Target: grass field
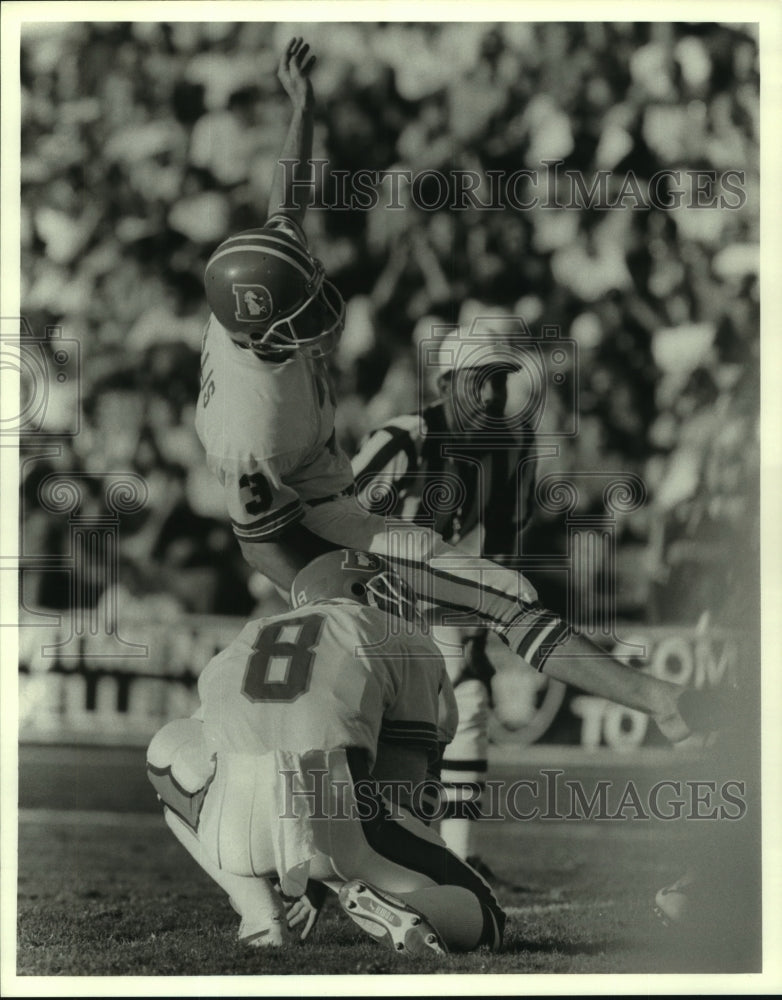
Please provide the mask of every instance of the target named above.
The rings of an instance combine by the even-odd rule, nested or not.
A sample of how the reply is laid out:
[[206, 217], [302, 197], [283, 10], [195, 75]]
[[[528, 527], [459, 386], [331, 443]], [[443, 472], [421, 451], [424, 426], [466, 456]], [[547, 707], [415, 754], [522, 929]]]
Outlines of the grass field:
[[[53, 975], [212, 975], [274, 973], [385, 973], [401, 971], [399, 960], [364, 937], [334, 904], [329, 903], [312, 942], [283, 954], [242, 949], [235, 940], [237, 919], [224, 896], [197, 868], [156, 817], [133, 814], [123, 816], [89, 813], [27, 813], [20, 818], [23, 849], [20, 853], [18, 974]], [[654, 923], [649, 910], [650, 898], [672, 869], [660, 858], [650, 858], [646, 838], [624, 835], [607, 837], [599, 830], [548, 836], [545, 845], [532, 829], [496, 835], [505, 863], [501, 868], [530, 886], [532, 892], [499, 894], [511, 910], [505, 953], [496, 957], [488, 954], [453, 956], [436, 962], [404, 961], [404, 972], [660, 972], [664, 951], [666, 969], [681, 968], [683, 960]]]
[[[221, 891], [203, 874], [166, 829], [142, 783], [130, 799], [126, 792], [138, 779], [133, 753], [105, 754], [89, 770], [60, 751], [57, 767], [41, 763], [54, 749], [22, 758], [19, 837], [17, 974], [21, 976], [203, 976], [285, 974], [492, 973], [592, 973], [747, 972], [759, 969], [759, 928], [743, 912], [726, 886], [723, 905], [703, 913], [687, 932], [668, 932], [656, 922], [650, 907], [656, 890], [680, 875], [684, 859], [704, 836], [697, 824], [608, 821], [483, 822], [480, 826], [480, 851], [497, 873], [522, 886], [524, 891], [497, 891], [509, 914], [505, 951], [498, 955], [481, 952], [424, 961], [401, 959], [364, 937], [332, 900], [327, 904], [311, 941], [280, 952], [248, 950], [236, 942], [237, 918]], [[566, 768], [567, 775], [588, 782], [607, 775], [604, 767], [582, 765]], [[632, 772], [647, 784], [660, 775], [648, 765]], [[119, 812], [131, 802], [144, 811]], [[69, 808], [41, 808], [46, 800]], [[613, 768], [611, 777], [622, 778], [622, 768]]]

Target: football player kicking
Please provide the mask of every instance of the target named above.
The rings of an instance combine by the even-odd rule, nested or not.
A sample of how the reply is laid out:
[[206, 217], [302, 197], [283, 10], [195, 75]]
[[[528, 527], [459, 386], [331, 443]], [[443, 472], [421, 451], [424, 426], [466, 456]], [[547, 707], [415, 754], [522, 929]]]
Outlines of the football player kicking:
[[210, 257], [205, 270], [205, 289], [211, 312], [203, 340], [196, 428], [210, 467], [222, 483], [233, 528], [247, 562], [285, 591], [298, 571], [317, 554], [345, 546], [385, 554], [419, 597], [448, 611], [471, 612], [496, 631], [509, 648], [535, 668], [587, 692], [650, 714], [668, 740], [681, 741], [696, 728], [713, 728], [713, 707], [706, 692], [691, 692], [618, 662], [538, 603], [535, 589], [522, 575], [479, 557], [456, 552], [427, 527], [408, 525], [396, 530], [384, 518], [362, 509], [355, 498], [351, 463], [336, 441], [334, 426], [335, 400], [325, 357], [334, 346], [344, 324], [344, 302], [307, 246], [302, 224], [312, 187], [310, 173], [314, 99], [310, 75], [314, 59], [301, 39], [293, 39], [280, 62], [279, 76], [293, 104], [291, 121], [274, 179], [266, 226], [227, 238]]
[[[294, 610], [274, 617], [250, 621], [233, 641], [206, 666], [198, 681], [200, 707], [194, 718], [169, 723], [153, 738], [147, 753], [147, 773], [162, 802], [168, 826], [193, 857], [227, 893], [241, 917], [239, 939], [256, 946], [287, 944], [285, 909], [298, 921], [307, 883], [317, 879], [336, 891], [342, 908], [360, 928], [401, 954], [423, 955], [501, 945], [505, 916], [485, 881], [409, 811], [382, 792], [382, 782], [398, 780], [413, 801], [442, 742], [450, 738], [455, 722], [455, 706], [443, 660], [435, 644], [415, 627], [415, 599], [412, 591], [379, 556], [341, 549], [318, 557], [295, 577], [291, 595]], [[279, 878], [279, 894], [270, 888], [271, 877]]]

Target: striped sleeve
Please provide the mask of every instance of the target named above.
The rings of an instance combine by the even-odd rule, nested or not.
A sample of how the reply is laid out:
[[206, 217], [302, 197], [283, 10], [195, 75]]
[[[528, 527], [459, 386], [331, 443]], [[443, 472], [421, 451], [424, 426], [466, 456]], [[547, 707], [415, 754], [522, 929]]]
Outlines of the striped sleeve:
[[243, 463], [241, 467], [223, 471], [221, 476], [225, 493], [226, 503], [233, 531], [238, 540], [245, 543], [262, 542], [272, 539], [290, 525], [302, 519], [304, 515], [304, 506], [297, 493], [281, 479], [280, 459], [272, 458]]
[[374, 513], [386, 514], [393, 511], [397, 498], [397, 485], [407, 472], [414, 470], [418, 463], [418, 456], [409, 428], [395, 425], [387, 425], [369, 435], [352, 461], [357, 496], [362, 507]]
[[389, 743], [403, 744], [425, 750], [430, 760], [436, 760], [440, 754], [441, 733], [438, 727], [440, 715], [440, 696], [447, 674], [441, 652], [430, 638], [420, 635], [399, 637], [394, 644], [387, 642], [386, 647], [389, 653], [386, 665], [392, 684], [393, 694], [386, 705], [380, 731], [380, 740]]
[[257, 542], [270, 540], [288, 526], [301, 520], [304, 514], [304, 510], [300, 501], [294, 501], [251, 522], [240, 522], [230, 518], [233, 531], [238, 540], [245, 542]]
[[430, 758], [436, 758], [439, 754], [437, 726], [430, 722], [406, 720], [395, 720], [384, 718], [380, 728], [379, 741], [384, 743], [402, 745], [412, 748], [424, 750]]

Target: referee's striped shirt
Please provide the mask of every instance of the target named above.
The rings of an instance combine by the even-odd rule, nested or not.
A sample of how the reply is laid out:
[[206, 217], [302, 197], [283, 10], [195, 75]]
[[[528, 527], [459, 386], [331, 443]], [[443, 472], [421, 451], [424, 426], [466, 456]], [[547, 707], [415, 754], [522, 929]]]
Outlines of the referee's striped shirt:
[[522, 427], [518, 433], [498, 444], [488, 439], [485, 447], [480, 446], [480, 435], [465, 436], [464, 432], [448, 431], [443, 402], [438, 402], [417, 413], [397, 417], [369, 435], [352, 462], [359, 502], [365, 509], [433, 527], [445, 541], [456, 544], [476, 528], [483, 527], [480, 554], [489, 558], [518, 555], [520, 535], [531, 514], [536, 472], [533, 434]]

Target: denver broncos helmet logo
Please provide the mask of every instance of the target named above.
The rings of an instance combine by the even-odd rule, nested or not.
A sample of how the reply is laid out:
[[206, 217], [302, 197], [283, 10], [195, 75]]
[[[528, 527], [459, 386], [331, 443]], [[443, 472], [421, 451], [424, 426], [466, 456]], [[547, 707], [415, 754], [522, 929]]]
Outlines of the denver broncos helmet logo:
[[258, 284], [245, 284], [233, 283], [232, 288], [236, 306], [235, 311], [235, 319], [242, 322], [256, 322], [266, 320], [272, 315], [273, 305], [270, 292], [265, 286]]

